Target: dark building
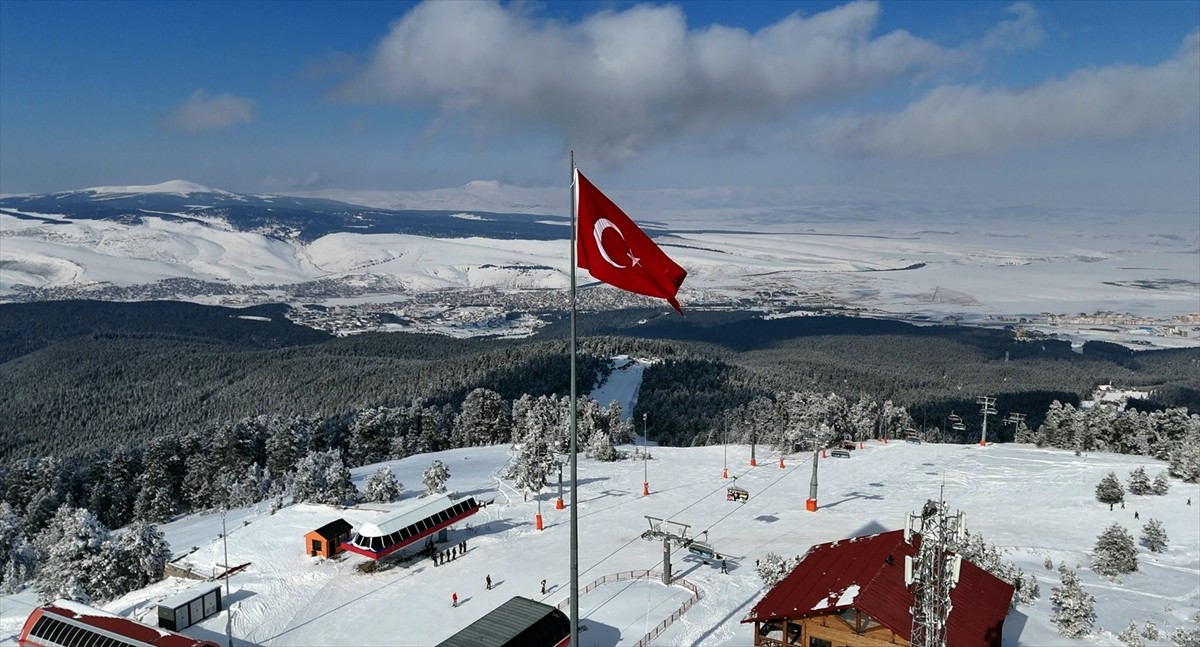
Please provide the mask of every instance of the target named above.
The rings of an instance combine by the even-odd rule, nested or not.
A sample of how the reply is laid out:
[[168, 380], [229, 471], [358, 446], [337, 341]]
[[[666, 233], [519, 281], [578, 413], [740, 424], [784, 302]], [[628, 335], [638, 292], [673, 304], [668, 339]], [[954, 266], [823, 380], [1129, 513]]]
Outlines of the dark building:
[[516, 596], [441, 643], [436, 647], [565, 647], [570, 644], [570, 620], [563, 612], [552, 606], [522, 597]]

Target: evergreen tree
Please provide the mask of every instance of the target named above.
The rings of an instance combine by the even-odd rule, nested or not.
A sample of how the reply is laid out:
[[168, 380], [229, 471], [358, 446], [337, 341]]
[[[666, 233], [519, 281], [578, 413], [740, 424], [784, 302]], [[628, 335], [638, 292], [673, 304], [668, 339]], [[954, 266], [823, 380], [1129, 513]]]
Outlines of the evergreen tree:
[[462, 404], [461, 412], [455, 419], [455, 435], [461, 439], [462, 446], [481, 446], [509, 442], [512, 435], [512, 422], [508, 407], [501, 396], [494, 391], [483, 388], [476, 388], [467, 395]]
[[1133, 538], [1124, 527], [1119, 524], [1115, 523], [1100, 534], [1093, 553], [1092, 564], [1092, 570], [1096, 573], [1112, 579], [1122, 574], [1133, 572], [1137, 570], [1137, 550]]
[[128, 565], [131, 581], [130, 587], [127, 591], [140, 589], [162, 579], [164, 570], [172, 555], [170, 547], [163, 533], [154, 525], [141, 522], [135, 522], [120, 533], [120, 539], [118, 543], [122, 548], [124, 560]]
[[1190, 627], [1181, 627], [1176, 629], [1170, 636], [1171, 641], [1178, 647], [1200, 647], [1200, 612], [1196, 612], [1191, 617]]
[[1152, 493], [1156, 495], [1166, 495], [1170, 489], [1169, 477], [1166, 471], [1160, 471], [1153, 480], [1151, 488]]
[[272, 474], [278, 477], [290, 472], [295, 466], [300, 457], [306, 453], [305, 449], [313, 425], [311, 421], [299, 418], [280, 418], [274, 420], [265, 443], [265, 449], [267, 456], [267, 466]]
[[1151, 493], [1151, 484], [1148, 476], [1143, 466], [1138, 466], [1130, 475], [1128, 482], [1128, 490], [1130, 494], [1137, 495], [1146, 495]]
[[364, 484], [364, 497], [367, 501], [383, 503], [395, 502], [400, 496], [402, 487], [390, 469], [384, 466], [366, 477]]
[[0, 590], [12, 593], [18, 591], [32, 575], [36, 562], [36, 556], [25, 537], [22, 519], [6, 500], [0, 503]]
[[37, 538], [38, 549], [43, 555], [36, 585], [39, 601], [46, 604], [60, 597], [89, 604], [92, 599], [87, 587], [93, 581], [94, 573], [100, 565], [100, 555], [104, 543], [110, 540], [110, 532], [87, 509], [74, 509], [64, 505], [55, 515], [48, 526]]
[[119, 541], [108, 539], [103, 542], [95, 555], [88, 556], [80, 569], [85, 578], [84, 588], [91, 599], [96, 602], [108, 601], [141, 586], [135, 587], [128, 554], [123, 549]]
[[1166, 548], [1168, 544], [1168, 539], [1162, 524], [1158, 519], [1151, 519], [1144, 525], [1141, 537], [1141, 542], [1145, 547], [1152, 552], [1157, 553], [1163, 552]]
[[0, 560], [4, 560], [0, 577], [0, 590], [9, 593], [14, 593], [19, 591], [27, 584], [33, 580], [39, 564], [38, 556], [33, 544], [26, 539], [22, 539], [19, 544], [10, 549], [7, 555], [0, 555]]
[[193, 511], [203, 511], [212, 509], [217, 502], [214, 483], [212, 462], [207, 451], [202, 450], [189, 455], [185, 460], [185, 473], [182, 488], [182, 494], [185, 505]]
[[613, 444], [611, 439], [607, 433], [602, 431], [598, 431], [592, 435], [591, 443], [587, 449], [587, 455], [601, 462], [610, 462], [618, 460], [620, 456]]
[[756, 566], [756, 572], [763, 581], [766, 588], [771, 588], [793, 571], [800, 561], [799, 557], [792, 559], [786, 559], [770, 551]]
[[441, 461], [435, 459], [430, 466], [422, 473], [422, 482], [425, 489], [425, 496], [446, 492], [445, 484], [450, 477], [450, 472], [448, 467]]
[[298, 461], [296, 471], [292, 480], [292, 492], [294, 502], [308, 502], [338, 505], [357, 499], [358, 493], [350, 479], [350, 474], [343, 461], [340, 450], [333, 450], [312, 452]]
[[1128, 626], [1116, 637], [1127, 647], [1144, 647], [1145, 644], [1138, 632], [1137, 622], [1131, 620]]
[[1156, 625], [1152, 619], [1147, 619], [1145, 624], [1141, 633], [1141, 636], [1149, 640], [1159, 640], [1160, 633]]
[[177, 511], [173, 474], [179, 461], [176, 450], [178, 444], [157, 439], [149, 444], [143, 456], [143, 471], [139, 479], [140, 488], [134, 506], [135, 519], [154, 522], [168, 522]]
[[1095, 494], [1098, 501], [1111, 505], [1124, 502], [1124, 489], [1114, 472], [1109, 472], [1098, 484], [1095, 489]]
[[1052, 621], [1056, 624], [1059, 634], [1069, 638], [1079, 638], [1091, 632], [1096, 618], [1094, 610], [1095, 598], [1084, 590], [1075, 571], [1062, 568], [1060, 571], [1062, 586], [1052, 588], [1050, 598], [1053, 609]]

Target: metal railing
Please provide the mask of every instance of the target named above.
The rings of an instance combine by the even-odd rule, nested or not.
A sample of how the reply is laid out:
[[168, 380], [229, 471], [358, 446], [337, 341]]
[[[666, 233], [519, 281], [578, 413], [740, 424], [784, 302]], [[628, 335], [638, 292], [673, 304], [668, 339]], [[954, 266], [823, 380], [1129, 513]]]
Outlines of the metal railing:
[[[688, 589], [692, 594], [679, 609], [663, 620], [636, 643], [633, 647], [646, 647], [701, 599], [703, 594], [697, 586], [681, 578], [677, 578], [671, 583]], [[662, 580], [662, 572], [648, 570], [626, 571], [604, 576], [585, 586], [579, 593], [580, 597], [604, 584], [628, 580]], [[570, 605], [570, 596], [556, 606], [561, 610]]]

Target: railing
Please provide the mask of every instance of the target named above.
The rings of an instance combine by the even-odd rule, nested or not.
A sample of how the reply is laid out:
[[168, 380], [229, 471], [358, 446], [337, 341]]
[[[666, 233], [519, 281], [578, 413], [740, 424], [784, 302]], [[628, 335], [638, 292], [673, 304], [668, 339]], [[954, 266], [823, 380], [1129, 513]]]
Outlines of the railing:
[[[633, 647], [647, 647], [653, 639], [657, 637], [683, 615], [702, 598], [702, 593], [698, 587], [683, 579], [677, 578], [671, 583], [688, 589], [692, 594], [685, 603], [670, 616], [662, 621], [638, 641]], [[590, 583], [579, 592], [580, 597], [602, 585], [614, 582], [629, 580], [647, 580], [654, 579], [661, 580], [662, 576], [661, 572], [648, 570], [628, 571], [607, 575]], [[559, 611], [570, 605], [570, 597], [556, 605]]]

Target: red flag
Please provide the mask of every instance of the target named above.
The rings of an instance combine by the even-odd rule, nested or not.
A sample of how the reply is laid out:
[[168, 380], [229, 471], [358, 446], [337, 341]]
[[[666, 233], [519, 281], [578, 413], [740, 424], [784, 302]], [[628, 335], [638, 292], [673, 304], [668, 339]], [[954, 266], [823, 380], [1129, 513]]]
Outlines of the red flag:
[[594, 186], [576, 169], [577, 212], [578, 224], [576, 248], [579, 268], [587, 269], [594, 278], [624, 290], [648, 296], [666, 299], [682, 315], [680, 306], [675, 296], [688, 272], [671, 260], [626, 214]]

